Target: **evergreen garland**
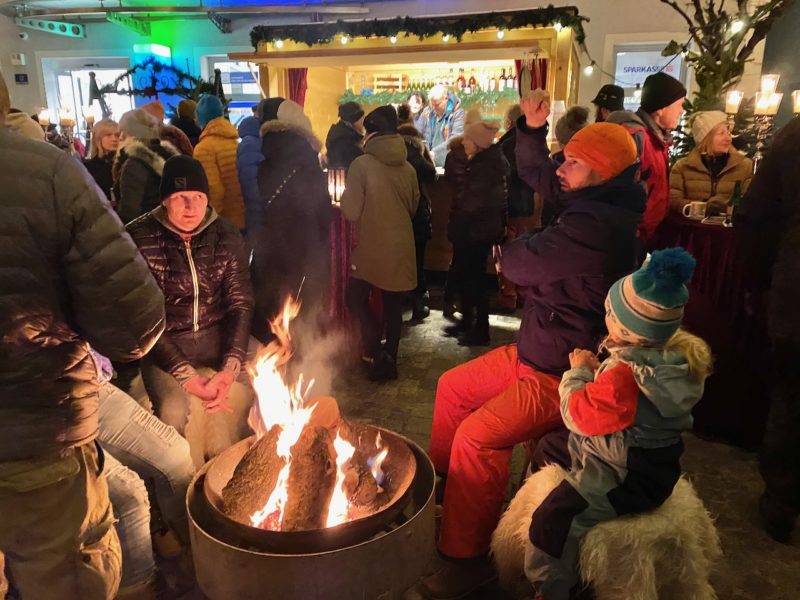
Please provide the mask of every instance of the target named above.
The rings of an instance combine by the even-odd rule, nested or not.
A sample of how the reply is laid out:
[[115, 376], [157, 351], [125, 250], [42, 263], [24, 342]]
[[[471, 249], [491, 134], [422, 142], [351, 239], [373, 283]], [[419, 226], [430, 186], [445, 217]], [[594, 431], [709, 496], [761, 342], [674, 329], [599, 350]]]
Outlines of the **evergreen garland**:
[[[215, 88], [214, 84], [193, 76], [176, 67], [162, 63], [154, 57], [150, 56], [141, 63], [135, 65], [115, 79], [112, 83], [100, 87], [100, 94], [112, 93], [133, 96], [141, 96], [155, 98], [160, 94], [176, 96], [197, 101], [202, 94], [215, 94]], [[130, 77], [132, 78], [132, 84], [130, 89], [120, 89], [120, 85]]]
[[579, 15], [576, 7], [556, 7], [549, 5], [543, 8], [498, 13], [497, 12], [447, 17], [401, 17], [379, 20], [347, 21], [339, 20], [333, 23], [319, 23], [284, 25], [260, 25], [253, 28], [250, 35], [252, 45], [257, 51], [259, 43], [286, 40], [310, 46], [329, 43], [339, 35], [354, 37], [389, 37], [403, 34], [407, 37], [416, 37], [421, 40], [439, 35], [449, 35], [460, 42], [465, 34], [493, 28], [509, 30], [531, 27], [560, 25], [574, 29], [578, 44], [583, 45], [586, 36], [582, 25], [589, 19]]
[[[389, 91], [370, 94], [356, 94], [348, 89], [339, 99], [339, 105], [348, 102], [357, 102], [363, 106], [381, 106], [391, 104], [401, 104], [406, 102], [409, 95], [417, 90], [409, 89], [405, 91]], [[502, 91], [479, 91], [468, 94], [463, 94], [458, 96], [463, 108], [467, 110], [474, 107], [482, 107], [505, 100], [512, 103], [519, 102], [519, 94], [515, 88], [507, 88]]]

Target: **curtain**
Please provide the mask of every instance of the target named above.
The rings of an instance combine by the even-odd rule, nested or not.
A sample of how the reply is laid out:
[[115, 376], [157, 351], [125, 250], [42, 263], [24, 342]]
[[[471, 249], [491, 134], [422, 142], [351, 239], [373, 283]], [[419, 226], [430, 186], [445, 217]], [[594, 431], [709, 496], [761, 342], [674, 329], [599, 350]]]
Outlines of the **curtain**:
[[288, 82], [289, 98], [301, 106], [304, 106], [305, 99], [307, 88], [307, 68], [288, 68]]
[[518, 59], [514, 61], [517, 74], [520, 95], [522, 96], [523, 92], [535, 89], [547, 89], [549, 59], [545, 58], [534, 58], [532, 59]]

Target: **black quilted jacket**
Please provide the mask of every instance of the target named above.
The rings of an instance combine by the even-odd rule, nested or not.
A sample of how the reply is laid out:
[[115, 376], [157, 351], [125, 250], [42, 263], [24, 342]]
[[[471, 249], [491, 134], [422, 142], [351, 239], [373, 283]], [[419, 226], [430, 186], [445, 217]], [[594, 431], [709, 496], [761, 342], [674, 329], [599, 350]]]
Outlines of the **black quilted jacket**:
[[0, 282], [0, 463], [52, 455], [93, 440], [98, 430], [98, 388], [96, 367], [88, 351], [88, 344], [115, 361], [128, 361], [140, 358], [149, 350], [164, 328], [163, 297], [131, 239], [125, 234], [121, 223], [86, 171], [69, 155], [49, 144], [28, 140], [0, 127]]
[[222, 328], [224, 342], [219, 368], [229, 356], [244, 362], [248, 342], [254, 303], [243, 239], [235, 225], [220, 216], [210, 207], [197, 232], [185, 237], [170, 226], [163, 207], [159, 207], [128, 224], [127, 229], [138, 246], [165, 297], [166, 315], [166, 331], [152, 351], [151, 356], [160, 367], [176, 376], [190, 362], [172, 339], [173, 334], [193, 331], [198, 332], [217, 326]]

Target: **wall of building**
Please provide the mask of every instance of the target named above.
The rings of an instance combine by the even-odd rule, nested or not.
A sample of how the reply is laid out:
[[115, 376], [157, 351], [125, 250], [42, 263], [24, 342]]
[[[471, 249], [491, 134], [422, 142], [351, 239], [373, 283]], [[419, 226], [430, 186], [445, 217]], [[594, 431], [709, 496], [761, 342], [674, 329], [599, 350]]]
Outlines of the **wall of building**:
[[800, 37], [798, 33], [800, 29], [800, 4], [795, 3], [782, 18], [778, 20], [770, 34], [765, 46], [763, 64], [764, 72], [781, 74], [781, 79], [779, 85], [779, 91], [785, 94], [781, 109], [776, 119], [776, 124], [780, 126], [789, 121], [793, 115], [792, 111], [791, 92], [800, 89], [800, 66], [797, 61], [800, 56]]
[[[0, 69], [8, 81], [13, 104], [26, 111], [35, 111], [46, 103], [40, 62], [43, 57], [66, 56], [92, 57], [101, 56], [127, 56], [133, 59], [133, 44], [145, 42], [159, 43], [172, 47], [174, 64], [195, 74], [201, 74], [202, 56], [250, 50], [249, 33], [252, 27], [267, 19], [238, 18], [233, 20], [233, 33], [221, 34], [208, 20], [188, 20], [153, 23], [151, 36], [145, 39], [119, 26], [108, 23], [87, 24], [87, 39], [72, 39], [27, 30], [30, 38], [22, 41], [17, 34], [21, 31], [9, 17], [0, 16]], [[676, 12], [656, 0], [572, 0], [553, 3], [563, 5], [574, 5], [591, 21], [585, 25], [587, 35], [586, 46], [592, 58], [608, 72], [613, 70], [614, 46], [629, 43], [666, 43], [672, 39], [685, 42], [687, 36], [685, 23]], [[371, 9], [370, 18], [409, 15], [413, 16], [481, 12], [487, 9], [485, 0], [399, 0], [386, 3], [365, 3]], [[581, 74], [578, 102], [587, 105], [601, 85], [611, 82], [611, 78], [596, 71], [591, 75]], [[741, 87], [746, 91], [754, 91], [761, 68], [762, 49], [748, 66], [747, 76]], [[491, 5], [494, 10], [531, 8], [531, 0], [500, 0]], [[11, 53], [24, 52], [28, 61], [26, 67], [12, 67], [10, 61]], [[29, 83], [22, 86], [14, 83], [14, 73], [28, 73]], [[581, 60], [588, 65], [588, 58], [584, 55]]]

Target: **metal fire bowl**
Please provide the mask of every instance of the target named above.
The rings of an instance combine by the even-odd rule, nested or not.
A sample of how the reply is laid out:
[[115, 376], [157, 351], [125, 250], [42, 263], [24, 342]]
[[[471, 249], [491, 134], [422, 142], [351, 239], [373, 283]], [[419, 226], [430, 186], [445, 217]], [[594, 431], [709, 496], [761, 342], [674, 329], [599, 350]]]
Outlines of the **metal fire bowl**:
[[409, 502], [416, 473], [416, 460], [407, 442], [399, 435], [389, 430], [364, 424], [348, 422], [351, 434], [346, 439], [357, 448], [376, 448], [376, 439], [379, 432], [384, 447], [388, 448], [388, 454], [381, 468], [385, 475], [384, 488], [390, 499], [378, 510], [372, 513], [366, 510], [351, 521], [334, 527], [313, 530], [278, 532], [256, 528], [233, 519], [222, 510], [222, 491], [232, 476], [237, 465], [257, 438], [252, 436], [232, 446], [209, 462], [204, 484], [204, 492], [216, 520], [223, 524], [234, 544], [280, 554], [303, 554], [329, 551], [358, 543], [375, 535], [393, 523]]

